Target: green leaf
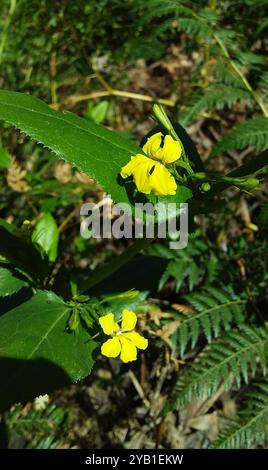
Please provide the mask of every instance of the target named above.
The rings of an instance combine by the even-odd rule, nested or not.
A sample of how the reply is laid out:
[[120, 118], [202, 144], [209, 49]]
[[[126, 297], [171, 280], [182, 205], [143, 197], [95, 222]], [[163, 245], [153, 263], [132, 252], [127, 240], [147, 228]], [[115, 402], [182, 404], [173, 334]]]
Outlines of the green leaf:
[[89, 102], [87, 110], [84, 116], [94, 121], [95, 123], [100, 124], [105, 118], [107, 114], [109, 106], [109, 102], [105, 100], [100, 102], [95, 105], [91, 102]]
[[[69, 112], [60, 112], [54, 110], [37, 98], [21, 93], [5, 91], [0, 91], [0, 118], [15, 126], [33, 139], [47, 147], [55, 153], [58, 158], [63, 158], [96, 180], [111, 197], [115, 202], [133, 204], [137, 202], [157, 202], [154, 195], [148, 197], [135, 191], [135, 185], [131, 182], [124, 182], [119, 175], [121, 169], [129, 160], [131, 156], [141, 152], [140, 147], [125, 139], [116, 133], [87, 120], [79, 117]], [[203, 167], [195, 147], [187, 133], [179, 124], [175, 123], [175, 128], [183, 142], [185, 148], [191, 159], [195, 164], [195, 169], [201, 171]], [[187, 188], [178, 188], [176, 195], [165, 198], [159, 197], [157, 201], [182, 203], [192, 197], [191, 191]], [[156, 132], [155, 128], [152, 133]]]
[[131, 155], [141, 152], [140, 148], [117, 134], [90, 121], [79, 117], [72, 113], [55, 111], [42, 101], [32, 96], [16, 92], [0, 91], [0, 118], [15, 126], [33, 139], [47, 147], [55, 153], [57, 157], [63, 158], [96, 180], [111, 196], [116, 202], [130, 202], [126, 191], [129, 185], [123, 184], [119, 185], [117, 181], [120, 170], [128, 161]]
[[107, 313], [112, 312], [114, 313], [116, 321], [121, 321], [121, 315], [123, 310], [125, 309], [133, 311], [138, 314], [139, 310], [145, 305], [148, 292], [145, 291], [141, 292], [137, 291], [136, 293], [137, 295], [132, 298], [125, 297], [120, 298], [120, 293], [116, 294], [114, 296], [107, 296], [105, 300], [106, 300], [105, 309]]
[[8, 168], [11, 162], [11, 157], [9, 153], [5, 148], [1, 147], [0, 148], [0, 168]]
[[75, 335], [65, 332], [69, 311], [63, 300], [50, 291], [38, 291], [31, 299], [0, 317], [0, 412], [16, 402], [24, 402], [32, 399], [40, 394], [48, 393], [71, 382], [80, 380], [89, 374], [93, 365], [92, 354], [98, 344], [91, 340], [88, 334], [84, 329], [80, 329]]
[[47, 262], [42, 258], [40, 253], [30, 240], [21, 237], [15, 227], [11, 224], [9, 224], [2, 219], [0, 219], [0, 255], [4, 256], [9, 262], [31, 276], [34, 280], [38, 281], [43, 280], [47, 273]]
[[21, 278], [19, 273], [16, 273], [11, 270], [4, 267], [0, 267], [0, 297], [8, 296], [13, 294], [19, 291], [24, 287], [25, 287], [29, 286], [27, 282]]
[[47, 254], [49, 261], [55, 262], [58, 252], [59, 232], [55, 219], [50, 213], [45, 213], [41, 215], [41, 216], [34, 229], [32, 236], [32, 241], [40, 246], [44, 251]]

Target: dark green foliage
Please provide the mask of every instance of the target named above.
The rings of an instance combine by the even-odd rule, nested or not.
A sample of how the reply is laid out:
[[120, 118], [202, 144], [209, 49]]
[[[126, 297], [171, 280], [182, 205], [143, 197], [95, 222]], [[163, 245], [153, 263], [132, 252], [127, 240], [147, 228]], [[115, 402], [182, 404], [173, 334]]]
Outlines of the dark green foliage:
[[261, 207], [261, 210], [258, 217], [258, 222], [262, 227], [267, 226], [268, 222], [268, 202]]
[[[113, 60], [121, 60], [126, 57], [128, 39], [136, 27], [136, 14], [133, 9], [134, 1], [108, 0], [95, 1], [81, 0], [77, 2], [62, 2], [51, 0], [34, 0], [29, 3], [27, 0], [20, 0], [17, 4], [9, 27], [3, 55], [3, 59], [6, 65], [4, 69], [4, 79], [8, 84], [9, 89], [18, 89], [22, 90], [29, 89], [44, 98], [49, 99], [50, 91], [50, 70], [51, 54], [56, 52], [58, 61], [57, 74], [57, 83], [76, 75], [76, 81], [83, 78], [91, 69], [90, 62], [92, 57], [110, 54], [110, 47], [113, 43]], [[6, 18], [9, 6], [9, 0], [3, 0], [0, 9], [1, 17]], [[13, 52], [17, 50], [21, 52], [17, 55]]]
[[67, 410], [66, 410], [53, 404], [40, 409], [37, 406], [33, 405], [29, 411], [23, 412], [23, 408], [21, 405], [17, 405], [8, 413], [6, 413], [5, 418], [8, 434], [9, 441], [10, 445], [14, 445], [17, 441], [21, 443], [21, 447], [31, 449], [29, 448], [44, 449], [55, 448], [60, 444], [62, 437], [61, 435], [67, 418]]
[[268, 331], [264, 328], [255, 328], [244, 325], [240, 325], [239, 330], [230, 331], [226, 335], [222, 335], [220, 339], [211, 343], [210, 345], [206, 347], [193, 363], [188, 365], [181, 376], [177, 387], [174, 391], [173, 395], [165, 409], [177, 409], [191, 402], [192, 398], [200, 399], [205, 396], [210, 397], [216, 392], [219, 386], [223, 383], [225, 390], [229, 390], [234, 382], [238, 388], [241, 386], [241, 381], [248, 383], [249, 379], [255, 376], [257, 369], [261, 369], [264, 374], [266, 370], [268, 354]]
[[233, 130], [228, 134], [213, 148], [212, 155], [213, 156], [220, 154], [229, 150], [242, 149], [246, 147], [251, 146], [255, 147], [257, 151], [267, 148], [268, 144], [268, 118], [264, 117], [259, 117], [245, 122], [240, 125]]
[[246, 301], [238, 297], [229, 289], [208, 287], [201, 292], [197, 291], [185, 297], [197, 312], [182, 317], [182, 323], [178, 330], [180, 350], [180, 354], [183, 355], [189, 342], [191, 342], [191, 348], [195, 348], [201, 331], [203, 332], [208, 342], [211, 342], [212, 338], [218, 337], [223, 330], [229, 330], [232, 324], [239, 324], [244, 321], [244, 317], [243, 313]]
[[10, 264], [16, 266], [36, 281], [37, 283], [43, 280], [48, 271], [46, 259], [42, 257], [40, 253], [36, 247], [27, 236], [25, 236], [18, 231], [15, 226], [7, 223], [2, 219], [0, 219], [0, 236], [1, 240], [0, 251], [0, 255], [4, 256], [6, 260], [8, 260]]
[[20, 274], [20, 272], [3, 265], [0, 264], [0, 297], [4, 297], [9, 296], [18, 292], [23, 288], [28, 287], [28, 283], [26, 278]]
[[170, 250], [163, 246], [159, 245], [154, 245], [147, 250], [147, 253], [151, 255], [159, 255], [170, 260], [159, 282], [159, 289], [162, 289], [170, 278], [175, 278], [175, 289], [177, 293], [180, 290], [184, 282], [188, 281], [190, 291], [206, 277], [207, 277], [211, 283], [216, 276], [217, 268], [213, 261], [215, 259], [212, 253], [208, 251], [208, 247], [202, 239], [191, 240], [191, 241], [185, 249], [181, 250]]
[[230, 108], [239, 100], [240, 101], [249, 104], [252, 100], [251, 96], [245, 89], [236, 87], [237, 88], [232, 87], [228, 85], [221, 84], [209, 87], [204, 95], [200, 95], [200, 93], [193, 97], [192, 101], [189, 106], [189, 110], [181, 114], [180, 119], [181, 123], [185, 126], [189, 125], [194, 119], [200, 115], [205, 112], [209, 112], [214, 109], [221, 110], [226, 106]]
[[261, 382], [253, 383], [251, 385], [251, 392], [247, 393], [241, 404], [242, 407], [236, 420], [225, 424], [226, 425], [216, 440], [211, 446], [211, 448], [219, 449], [248, 448], [254, 447], [263, 442], [266, 436], [265, 428], [267, 427], [268, 415], [268, 385], [266, 380]]

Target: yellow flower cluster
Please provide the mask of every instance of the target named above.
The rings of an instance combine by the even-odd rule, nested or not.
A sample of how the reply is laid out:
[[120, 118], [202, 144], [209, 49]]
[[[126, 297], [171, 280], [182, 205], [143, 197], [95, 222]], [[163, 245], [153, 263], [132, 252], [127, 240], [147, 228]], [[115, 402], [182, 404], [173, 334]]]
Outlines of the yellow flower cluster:
[[139, 154], [132, 156], [130, 161], [123, 167], [120, 174], [124, 179], [132, 175], [138, 191], [145, 194], [153, 193], [160, 196], [169, 195], [175, 195], [177, 186], [176, 181], [165, 165], [172, 163], [179, 159], [182, 153], [182, 148], [180, 142], [176, 141], [169, 135], [164, 136], [160, 131], [149, 138], [143, 147], [143, 150], [146, 155]]
[[137, 348], [144, 350], [148, 347], [148, 340], [143, 337], [134, 331], [137, 321], [137, 317], [135, 313], [126, 309], [122, 311], [122, 320], [121, 327], [115, 322], [113, 313], [109, 313], [99, 318], [99, 322], [105, 334], [113, 337], [107, 340], [101, 347], [101, 353], [105, 356], [114, 358], [120, 355], [120, 359], [125, 363], [137, 360]]

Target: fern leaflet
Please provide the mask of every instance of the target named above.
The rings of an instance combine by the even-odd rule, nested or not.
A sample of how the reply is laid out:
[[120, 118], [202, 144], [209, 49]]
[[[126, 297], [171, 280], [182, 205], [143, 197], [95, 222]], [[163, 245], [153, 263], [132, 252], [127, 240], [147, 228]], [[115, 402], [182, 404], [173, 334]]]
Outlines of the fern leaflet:
[[208, 287], [200, 292], [196, 292], [192, 294], [185, 296], [186, 300], [195, 308], [196, 313], [187, 317], [183, 316], [183, 321], [178, 331], [180, 348], [180, 354], [183, 355], [190, 340], [191, 342], [191, 348], [195, 348], [201, 329], [204, 333], [209, 342], [214, 338], [218, 337], [222, 328], [229, 330], [232, 323], [241, 324], [244, 320], [243, 312], [246, 301], [238, 297], [230, 290], [222, 290], [212, 287]]
[[259, 151], [268, 147], [268, 118], [264, 117], [259, 117], [247, 121], [243, 123], [237, 127], [223, 138], [220, 142], [215, 145], [212, 151], [211, 156], [215, 156], [227, 151], [231, 150], [242, 149], [248, 146], [254, 146], [258, 152]]
[[198, 116], [202, 113], [211, 111], [214, 107], [218, 110], [222, 109], [226, 106], [231, 107], [239, 100], [242, 102], [249, 104], [252, 100], [250, 95], [245, 89], [237, 87], [231, 87], [227, 85], [223, 84], [218, 84], [212, 86], [206, 90], [206, 94], [202, 95], [198, 94], [194, 96], [191, 104], [189, 110], [182, 114], [180, 118], [180, 122], [183, 126], [187, 126]]
[[256, 391], [248, 394], [243, 403], [243, 408], [239, 414], [238, 419], [227, 424], [216, 440], [210, 447], [218, 449], [246, 448], [250, 448], [253, 444], [256, 445], [264, 441], [266, 434], [265, 430], [268, 420], [268, 382], [263, 382], [254, 384], [251, 385], [256, 388]]
[[185, 369], [177, 387], [175, 387], [174, 394], [163, 410], [164, 412], [182, 407], [188, 404], [193, 398], [200, 399], [204, 396], [212, 396], [217, 390], [221, 383], [224, 383], [225, 390], [229, 390], [234, 381], [239, 388], [241, 384], [241, 380], [248, 383], [250, 377], [255, 375], [257, 368], [257, 364], [259, 364], [263, 372], [266, 372], [268, 349], [268, 331], [264, 328], [250, 327], [246, 325], [240, 325], [239, 330], [229, 332], [219, 340], [215, 341], [205, 348], [195, 361]]

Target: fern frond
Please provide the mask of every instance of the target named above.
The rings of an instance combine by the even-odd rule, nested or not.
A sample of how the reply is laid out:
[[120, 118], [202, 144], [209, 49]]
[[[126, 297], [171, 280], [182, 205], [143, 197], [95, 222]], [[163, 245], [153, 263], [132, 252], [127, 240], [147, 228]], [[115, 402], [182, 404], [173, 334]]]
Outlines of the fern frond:
[[248, 146], [254, 146], [258, 152], [259, 151], [268, 147], [268, 118], [264, 117], [259, 117], [247, 121], [243, 123], [237, 127], [223, 138], [220, 142], [215, 145], [212, 151], [211, 156], [215, 156], [227, 151], [231, 150], [242, 149]]
[[174, 255], [174, 250], [172, 250], [167, 246], [159, 243], [156, 243], [152, 244], [144, 250], [144, 254], [145, 254], [149, 256], [155, 256], [160, 257], [166, 259], [174, 259], [175, 253]]
[[[154, 22], [157, 20], [157, 27], [153, 32], [154, 37], [159, 37], [164, 30], [174, 28], [174, 21], [176, 21], [176, 26], [177, 30], [186, 32], [188, 34], [192, 35], [196, 38], [205, 38], [207, 42], [213, 38], [213, 27], [218, 21], [218, 13], [209, 9], [199, 9], [197, 14], [192, 8], [187, 7], [182, 1], [165, 0], [165, 2], [158, 0], [149, 0], [144, 7], [144, 2], [138, 3], [136, 8], [140, 15], [140, 19], [137, 24], [141, 28], [151, 26], [152, 31]], [[165, 26], [163, 25], [166, 20]]]
[[206, 41], [212, 40], [214, 32], [212, 28], [210, 27], [210, 23], [201, 21], [199, 19], [193, 18], [180, 18], [176, 21], [178, 21], [177, 29], [186, 33], [194, 36], [198, 39], [199, 38], [206, 38]]
[[201, 292], [197, 292], [185, 296], [186, 300], [195, 308], [196, 313], [183, 318], [182, 323], [178, 330], [181, 357], [183, 355], [188, 344], [191, 340], [191, 349], [196, 346], [200, 332], [203, 331], [209, 343], [214, 338], [218, 337], [222, 329], [229, 330], [232, 324], [239, 324], [244, 321], [244, 317], [243, 313], [246, 301], [235, 295], [230, 289], [223, 290], [213, 287], [208, 287]]
[[161, 290], [169, 278], [174, 278], [176, 282], [176, 291], [178, 292], [185, 281], [187, 282], [190, 292], [201, 280], [203, 281], [206, 277], [206, 282], [210, 285], [214, 280], [220, 268], [220, 265], [218, 259], [212, 251], [208, 249], [207, 245], [201, 238], [192, 238], [191, 243], [183, 250], [172, 250], [161, 244], [155, 244], [147, 248], [144, 253], [150, 256], [158, 256], [170, 260], [159, 282], [159, 290]]
[[173, 259], [170, 260], [159, 282], [159, 290], [161, 290], [169, 278], [174, 278], [176, 282], [176, 293], [180, 290], [183, 282], [188, 278], [190, 291], [198, 283], [199, 279], [204, 271], [205, 271], [205, 267], [201, 261], [200, 263], [200, 258], [207, 248], [205, 244], [200, 240], [195, 240], [195, 242], [189, 245], [183, 250], [179, 250], [174, 253], [174, 250], [169, 250], [172, 251]]
[[177, 17], [192, 17], [193, 13], [192, 9], [184, 5], [178, 0], [165, 0], [165, 2], [162, 0], [152, 0], [148, 1], [145, 5], [143, 0], [136, 4], [136, 10], [142, 12], [141, 18], [138, 23], [139, 26], [146, 25], [156, 18], [160, 18], [170, 16], [173, 20]]
[[43, 437], [37, 436], [33, 436], [33, 437], [28, 443], [26, 447], [28, 449], [53, 449], [58, 448], [62, 446], [62, 442], [59, 441], [61, 440], [53, 435], [49, 435], [47, 436], [41, 436]]
[[257, 94], [258, 94], [262, 97], [265, 102], [267, 98], [268, 88], [268, 72], [266, 71], [264, 71], [261, 75], [258, 83], [256, 89]]
[[249, 104], [252, 100], [250, 95], [246, 89], [240, 88], [231, 87], [227, 85], [221, 84], [215, 84], [206, 90], [205, 96], [199, 94], [195, 95], [190, 106], [188, 111], [181, 115], [180, 119], [180, 123], [184, 126], [188, 126], [193, 120], [195, 118], [204, 112], [208, 112], [215, 108], [218, 110], [222, 110], [226, 106], [230, 108], [235, 104], [238, 100], [247, 104]]
[[197, 283], [199, 278], [203, 271], [203, 268], [199, 266], [195, 262], [189, 263], [189, 260], [185, 259], [178, 260], [174, 259], [169, 262], [159, 282], [159, 290], [161, 290], [170, 278], [175, 278], [175, 289], [177, 293], [179, 291], [184, 281], [188, 278], [189, 282], [189, 287], [191, 291]]
[[210, 447], [216, 449], [224, 449], [249, 448], [263, 442], [267, 434], [268, 410], [268, 382], [261, 382], [250, 385], [257, 390], [248, 394], [242, 404], [243, 407], [238, 416], [238, 419], [227, 424], [216, 440]]
[[220, 57], [216, 62], [215, 67], [215, 71], [218, 82], [224, 83], [224, 84], [233, 86], [233, 87], [237, 88], [241, 88], [241, 80], [230, 68]]
[[8, 419], [8, 423], [11, 428], [16, 430], [17, 434], [22, 434], [29, 433], [33, 432], [41, 434], [51, 433], [56, 430], [60, 428], [66, 417], [67, 411], [64, 409], [55, 405], [51, 405], [47, 406], [44, 410], [37, 410], [33, 408], [25, 415], [21, 414], [22, 409], [22, 405], [17, 405], [15, 409], [11, 413]]
[[237, 56], [237, 61], [238, 61], [244, 66], [248, 68], [250, 68], [248, 67], [254, 68], [254, 66], [263, 65], [266, 63], [266, 59], [264, 55], [257, 54], [250, 51], [245, 52], [243, 51], [238, 51]]
[[238, 330], [229, 332], [219, 340], [215, 341], [205, 348], [195, 361], [187, 367], [183, 373], [178, 385], [175, 389], [173, 396], [164, 408], [164, 412], [182, 407], [191, 402], [193, 398], [200, 399], [204, 396], [212, 396], [217, 390], [221, 383], [224, 383], [225, 390], [229, 390], [234, 381], [238, 387], [240, 387], [242, 378], [244, 382], [248, 383], [250, 377], [254, 377], [258, 364], [265, 375], [267, 365], [268, 347], [268, 331], [264, 328], [250, 327], [246, 325], [240, 325]]

